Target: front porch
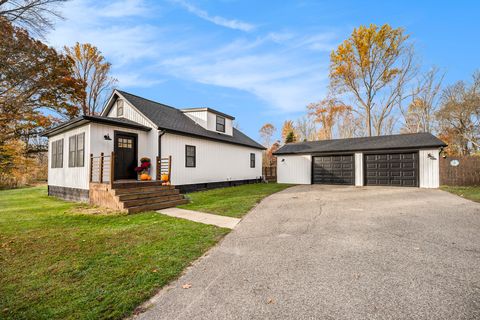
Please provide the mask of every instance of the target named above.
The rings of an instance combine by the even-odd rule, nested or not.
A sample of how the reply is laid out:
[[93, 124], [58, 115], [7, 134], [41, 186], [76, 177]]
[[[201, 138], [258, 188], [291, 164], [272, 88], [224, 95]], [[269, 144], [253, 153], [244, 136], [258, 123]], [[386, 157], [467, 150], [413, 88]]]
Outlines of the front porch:
[[154, 180], [116, 179], [116, 165], [118, 165], [115, 152], [111, 152], [108, 156], [102, 153], [98, 156], [90, 155], [89, 190], [89, 198], [90, 204], [104, 207], [129, 213], [134, 213], [151, 210], [157, 210], [184, 204], [188, 202], [170, 182], [171, 172], [171, 157], [162, 158], [156, 157], [155, 173], [153, 176]]

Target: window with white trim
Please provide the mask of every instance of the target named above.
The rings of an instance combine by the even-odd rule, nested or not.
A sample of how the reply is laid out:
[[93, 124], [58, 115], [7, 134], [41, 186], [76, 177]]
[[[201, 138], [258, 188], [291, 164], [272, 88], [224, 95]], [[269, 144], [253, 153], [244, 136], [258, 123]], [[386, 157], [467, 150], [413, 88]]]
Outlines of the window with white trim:
[[84, 150], [85, 144], [85, 133], [81, 133], [70, 137], [69, 140], [69, 167], [83, 167], [84, 165], [84, 158], [85, 154]]
[[217, 115], [216, 118], [216, 131], [222, 132], [225, 133], [225, 118]]
[[63, 138], [59, 140], [53, 141], [51, 145], [51, 168], [63, 168]]

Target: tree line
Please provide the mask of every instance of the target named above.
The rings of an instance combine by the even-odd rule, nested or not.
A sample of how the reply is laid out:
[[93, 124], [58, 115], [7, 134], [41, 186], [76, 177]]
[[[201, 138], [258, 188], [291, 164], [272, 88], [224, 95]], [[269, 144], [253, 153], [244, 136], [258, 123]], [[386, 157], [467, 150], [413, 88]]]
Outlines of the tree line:
[[272, 141], [277, 132], [275, 127], [270, 123], [263, 125], [259, 132], [264, 144], [268, 149], [265, 160], [267, 165], [274, 160], [271, 155], [282, 143], [382, 135], [401, 133], [431, 132], [449, 144], [445, 151], [448, 155], [479, 155], [480, 148], [480, 71], [474, 72], [470, 81], [459, 81], [451, 85], [443, 86], [445, 74], [436, 66], [423, 73], [413, 46], [403, 28], [393, 28], [387, 24], [379, 26], [373, 24], [354, 29], [352, 35], [331, 52], [328, 93], [319, 101], [308, 104], [304, 115], [295, 121], [286, 119], [280, 131], [281, 141]]
[[81, 115], [92, 115], [97, 114], [106, 97], [106, 93], [115, 85], [115, 79], [110, 76], [111, 65], [97, 48], [87, 43], [83, 44], [77, 43], [71, 47], [64, 46], [60, 51], [44, 43], [44, 37], [54, 26], [55, 19], [61, 18], [56, 9], [66, 1], [60, 0], [18, 0], [14, 1], [0, 0], [0, 76], [0, 187], [10, 187], [29, 183], [36, 179], [46, 177], [47, 151], [47, 140], [40, 135], [44, 130], [62, 121], [69, 120]]

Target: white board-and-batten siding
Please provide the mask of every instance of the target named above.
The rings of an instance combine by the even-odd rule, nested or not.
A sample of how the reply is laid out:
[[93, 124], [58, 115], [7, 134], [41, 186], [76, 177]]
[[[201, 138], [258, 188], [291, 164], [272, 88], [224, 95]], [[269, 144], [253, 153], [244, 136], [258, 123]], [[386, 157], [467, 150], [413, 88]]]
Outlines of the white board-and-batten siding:
[[[172, 164], [171, 181], [173, 185], [182, 185], [213, 182], [232, 181], [262, 178], [262, 150], [240, 145], [230, 144], [183, 135], [169, 133], [165, 133], [161, 138], [161, 156], [164, 157], [172, 156]], [[195, 146], [196, 152], [196, 167], [186, 167], [185, 159], [186, 145]], [[255, 153], [255, 168], [250, 168], [250, 154]]]
[[[116, 118], [123, 118], [131, 120], [147, 127], [156, 128], [156, 126], [147, 118], [133, 107], [126, 99], [119, 98], [113, 103], [112, 107], [109, 111], [106, 116]], [[119, 100], [123, 101], [123, 115], [119, 116], [117, 114], [117, 105], [119, 102]]]
[[439, 165], [440, 149], [425, 149], [423, 150], [419, 150], [419, 186], [422, 188], [439, 188], [440, 185], [439, 180]]
[[[90, 158], [90, 154], [97, 158], [103, 152], [105, 156], [109, 156], [114, 150], [114, 138], [115, 132], [125, 132], [137, 134], [138, 138], [137, 142], [139, 158], [145, 156], [155, 159], [158, 148], [157, 140], [155, 135], [155, 144], [151, 143], [152, 136], [149, 132], [133, 129], [117, 127], [98, 123], [90, 123], [83, 126], [49, 137], [48, 177], [48, 185], [88, 190], [89, 186]], [[85, 132], [84, 163], [84, 167], [68, 167], [69, 161], [69, 137]], [[63, 138], [63, 168], [51, 168], [51, 161], [52, 143]], [[107, 135], [112, 139], [108, 141], [103, 137]], [[151, 171], [155, 173], [155, 166]], [[150, 144], [154, 145], [151, 148]]]
[[280, 183], [303, 184], [311, 184], [311, 175], [312, 159], [311, 155], [285, 155], [277, 157], [277, 182]]
[[[90, 147], [90, 141], [91, 137], [90, 130], [90, 124], [86, 124], [86, 125], [49, 137], [48, 146], [48, 185], [80, 189], [89, 189], [89, 173], [90, 165], [89, 161]], [[69, 167], [69, 138], [74, 135], [85, 133], [84, 148], [84, 167]], [[63, 160], [61, 168], [51, 168], [52, 156], [52, 143], [61, 139], [63, 139]]]

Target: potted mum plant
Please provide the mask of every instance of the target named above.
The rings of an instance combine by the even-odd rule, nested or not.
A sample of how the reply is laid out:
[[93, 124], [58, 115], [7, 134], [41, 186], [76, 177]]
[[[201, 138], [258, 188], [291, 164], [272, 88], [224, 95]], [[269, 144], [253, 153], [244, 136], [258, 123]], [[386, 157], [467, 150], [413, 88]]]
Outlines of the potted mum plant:
[[146, 157], [142, 157], [140, 160], [140, 166], [136, 167], [135, 170], [137, 172], [138, 176], [138, 180], [147, 181], [147, 180], [151, 180], [150, 172], [151, 162], [150, 158]]

